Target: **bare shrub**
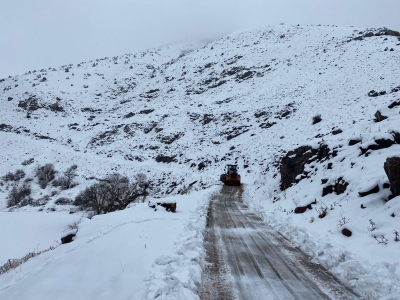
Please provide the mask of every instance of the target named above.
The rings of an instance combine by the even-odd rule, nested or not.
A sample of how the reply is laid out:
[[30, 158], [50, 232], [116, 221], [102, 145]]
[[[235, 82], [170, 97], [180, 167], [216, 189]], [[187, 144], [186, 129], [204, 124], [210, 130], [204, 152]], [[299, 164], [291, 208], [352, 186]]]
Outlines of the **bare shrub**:
[[31, 189], [30, 184], [26, 183], [23, 184], [19, 186], [15, 184], [7, 196], [7, 207], [10, 207], [19, 205], [23, 206], [29, 204], [31, 201], [30, 193], [31, 195]]
[[322, 219], [323, 218], [327, 215], [328, 207], [326, 206], [321, 206], [318, 210], [316, 207], [317, 214], [318, 212], [318, 217]]
[[337, 221], [337, 228], [339, 229], [345, 225], [346, 224], [350, 222], [350, 220], [351, 219], [347, 218], [341, 214], [341, 218]]
[[54, 203], [54, 204], [59, 205], [68, 205], [73, 203], [73, 200], [65, 197], [61, 197], [57, 199]]
[[147, 179], [146, 175], [142, 174], [138, 174], [134, 176], [134, 181], [131, 182], [128, 177], [122, 175], [117, 173], [114, 173], [80, 192], [73, 203], [85, 210], [91, 210], [98, 214], [106, 213], [118, 210], [125, 209], [130, 203], [138, 201], [141, 196], [143, 203], [146, 196], [147, 196], [150, 189], [150, 183]]
[[9, 181], [19, 181], [19, 180], [24, 178], [26, 174], [25, 173], [22, 169], [19, 169], [14, 172], [15, 173], [9, 172], [1, 178], [6, 182]]
[[21, 165], [25, 166], [33, 163], [34, 162], [34, 158], [29, 158], [31, 159], [24, 160], [21, 164]]
[[78, 175], [76, 173], [77, 167], [75, 164], [71, 166], [64, 172], [63, 176], [61, 176], [54, 180], [52, 183], [53, 186], [59, 186], [64, 190], [69, 189], [77, 185], [77, 184], [78, 183], [74, 182], [74, 178]]
[[50, 200], [50, 196], [49, 195], [45, 195], [40, 198], [34, 201], [33, 201], [32, 205], [35, 206], [43, 206], [47, 204]]
[[56, 249], [55, 248], [54, 246], [50, 246], [49, 248], [39, 251], [35, 250], [31, 252], [30, 252], [23, 257], [19, 259], [9, 259], [4, 265], [0, 266], [0, 275], [5, 273], [16, 268], [31, 258], [36, 257], [36, 256], [49, 251], [52, 250]]
[[37, 168], [35, 174], [38, 178], [38, 182], [41, 188], [46, 188], [49, 182], [51, 182], [55, 177], [56, 172], [54, 168], [54, 165], [50, 163], [48, 163], [44, 165]]
[[376, 228], [376, 223], [372, 221], [374, 220], [370, 219], [369, 222], [371, 226], [367, 227], [368, 231], [371, 232], [375, 230]]
[[388, 241], [388, 240], [384, 235], [380, 235], [378, 238], [378, 236], [374, 234], [373, 237], [378, 243], [379, 244], [383, 244], [387, 245]]
[[322, 121], [322, 118], [320, 114], [316, 115], [312, 118], [312, 123], [313, 125], [318, 123]]

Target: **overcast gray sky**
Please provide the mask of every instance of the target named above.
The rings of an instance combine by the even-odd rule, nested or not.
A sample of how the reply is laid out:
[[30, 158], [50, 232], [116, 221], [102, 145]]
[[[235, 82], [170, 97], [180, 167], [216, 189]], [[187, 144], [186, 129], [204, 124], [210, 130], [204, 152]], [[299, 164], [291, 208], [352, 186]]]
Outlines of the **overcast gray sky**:
[[69, 63], [77, 63], [103, 57], [134, 52], [186, 39], [203, 40], [212, 40], [241, 28], [278, 24], [282, 22], [289, 24], [322, 24], [365, 27], [385, 27], [400, 31], [400, 0], [249, 0], [243, 1], [231, 0], [36, 0], [0, 0], [0, 78], [24, 73], [29, 70], [60, 66]]

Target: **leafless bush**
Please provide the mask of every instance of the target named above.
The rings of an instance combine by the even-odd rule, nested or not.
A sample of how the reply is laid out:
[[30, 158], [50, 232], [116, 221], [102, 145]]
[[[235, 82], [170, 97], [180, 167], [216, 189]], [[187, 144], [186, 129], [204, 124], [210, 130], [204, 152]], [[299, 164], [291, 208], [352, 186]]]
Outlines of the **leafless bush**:
[[74, 182], [74, 178], [78, 175], [76, 173], [77, 167], [75, 164], [71, 166], [64, 172], [63, 176], [61, 176], [54, 180], [52, 183], [53, 186], [59, 186], [64, 190], [69, 189], [77, 185], [77, 184], [78, 183]]
[[32, 200], [30, 196], [31, 192], [31, 188], [29, 183], [25, 183], [21, 185], [14, 185], [7, 197], [7, 207], [10, 207], [19, 205], [23, 206], [29, 204]]
[[103, 179], [82, 191], [75, 199], [74, 204], [85, 210], [90, 210], [100, 214], [125, 209], [130, 203], [138, 201], [141, 196], [143, 203], [151, 187], [150, 183], [145, 174], [137, 174], [134, 178], [135, 180], [131, 182], [128, 177], [115, 173]]
[[45, 195], [40, 198], [32, 202], [32, 205], [35, 206], [41, 206], [45, 205], [49, 202], [50, 198], [50, 196], [49, 195]]
[[380, 245], [381, 243], [387, 245], [388, 241], [388, 240], [384, 235], [380, 235], [379, 238], [377, 235], [373, 235], [373, 237]]
[[29, 158], [31, 159], [24, 160], [21, 164], [24, 166], [31, 164], [34, 162], [34, 158]]
[[5, 181], [18, 181], [23, 178], [25, 177], [25, 172], [21, 169], [19, 169], [14, 172], [15, 173], [9, 172], [1, 178]]
[[400, 241], [399, 232], [395, 230], [394, 231], [395, 239], [393, 240], [397, 242]]
[[38, 178], [38, 182], [41, 188], [46, 188], [49, 182], [51, 182], [55, 177], [56, 172], [54, 168], [54, 165], [50, 163], [49, 163], [47, 164], [46, 164], [37, 168], [35, 174]]
[[341, 214], [341, 218], [337, 221], [337, 227], [338, 229], [345, 225], [346, 224], [350, 222], [350, 220], [351, 219], [347, 218]]
[[325, 206], [321, 206], [319, 209], [315, 208], [318, 214], [318, 217], [322, 219], [323, 218], [327, 215], [327, 210], [329, 209]]
[[61, 197], [57, 199], [54, 203], [57, 205], [68, 205], [73, 203], [74, 202], [70, 199], [65, 197]]
[[64, 230], [65, 231], [77, 230], [78, 232], [78, 226], [81, 221], [81, 220], [77, 221], [76, 221], [71, 224], [67, 225]]
[[367, 227], [368, 231], [371, 232], [375, 230], [376, 228], [376, 224], [372, 221], [374, 220], [370, 219], [369, 222], [371, 226]]
[[31, 258], [36, 257], [36, 256], [49, 251], [52, 250], [56, 249], [55, 248], [54, 246], [50, 246], [50, 247], [44, 250], [39, 251], [35, 250], [31, 252], [30, 252], [23, 257], [19, 259], [9, 259], [4, 265], [0, 266], [0, 275], [5, 273], [16, 268]]

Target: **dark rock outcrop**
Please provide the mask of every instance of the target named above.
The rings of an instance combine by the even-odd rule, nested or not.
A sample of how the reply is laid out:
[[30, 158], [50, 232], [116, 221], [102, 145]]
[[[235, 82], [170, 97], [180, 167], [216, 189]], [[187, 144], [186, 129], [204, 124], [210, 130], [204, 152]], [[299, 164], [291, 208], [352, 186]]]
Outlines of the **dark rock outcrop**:
[[375, 115], [375, 122], [380, 122], [388, 118], [387, 117], [387, 116], [382, 115], [382, 114], [379, 110], [375, 113], [374, 117]]
[[360, 147], [361, 153], [360, 155], [362, 155], [368, 152], [368, 150], [370, 150], [374, 151], [386, 148], [388, 148], [394, 144], [394, 141], [390, 139], [386, 139], [382, 138], [384, 139], [379, 139], [375, 140], [375, 144], [370, 145], [366, 148]]
[[363, 140], [359, 139], [351, 139], [348, 144], [350, 146], [354, 145], [361, 142]]
[[308, 209], [312, 210], [312, 204], [316, 204], [316, 200], [312, 202], [307, 205], [303, 206], [299, 206], [295, 208], [294, 213], [298, 214], [302, 214], [303, 213]]
[[323, 186], [322, 197], [334, 192], [338, 195], [343, 193], [345, 192], [348, 185], [348, 183], [341, 177], [340, 177], [334, 182], [336, 183], [332, 185], [328, 185], [324, 187]]
[[400, 194], [400, 157], [390, 157], [392, 158], [387, 158], [386, 162], [384, 164], [384, 169], [388, 177], [390, 184], [390, 189], [394, 197], [399, 196]]
[[375, 186], [371, 188], [364, 191], [358, 192], [358, 193], [360, 197], [364, 197], [371, 194], [376, 193], [378, 193], [380, 189], [379, 190], [379, 186], [377, 183]]
[[395, 101], [391, 103], [391, 104], [387, 107], [391, 109], [397, 106], [400, 106], [400, 99], [399, 101]]
[[342, 230], [342, 234], [346, 236], [347, 237], [353, 236], [352, 235], [352, 233], [349, 229], [345, 228]]
[[322, 144], [318, 149], [314, 149], [310, 146], [302, 146], [294, 150], [288, 152], [285, 157], [283, 157], [280, 164], [281, 184], [281, 190], [284, 190], [291, 186], [293, 183], [297, 183], [296, 177], [304, 172], [304, 166], [309, 163], [316, 160], [322, 160], [328, 158], [330, 149], [326, 145]]
[[176, 156], [166, 156], [159, 154], [161, 155], [159, 155], [154, 159], [158, 162], [166, 163], [170, 163], [174, 161], [175, 157]]
[[368, 92], [368, 96], [371, 97], [377, 97], [379, 94], [374, 90], [370, 90], [372, 91]]

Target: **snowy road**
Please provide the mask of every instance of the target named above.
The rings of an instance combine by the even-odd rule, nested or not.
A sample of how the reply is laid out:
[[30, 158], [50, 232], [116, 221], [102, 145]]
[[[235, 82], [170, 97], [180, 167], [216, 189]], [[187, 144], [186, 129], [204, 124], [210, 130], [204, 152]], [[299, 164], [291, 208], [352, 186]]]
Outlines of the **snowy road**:
[[203, 275], [203, 283], [199, 294], [202, 300], [229, 299], [351, 299], [360, 299], [342, 286], [335, 278], [320, 267], [310, 262], [307, 256], [290, 246], [280, 234], [274, 231], [264, 224], [261, 219], [244, 204], [242, 199], [243, 187], [224, 186], [219, 194], [212, 199], [209, 209], [205, 241], [208, 266]]

